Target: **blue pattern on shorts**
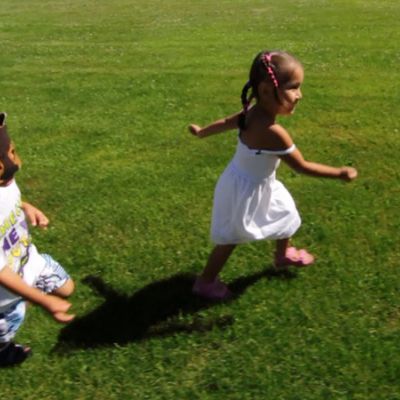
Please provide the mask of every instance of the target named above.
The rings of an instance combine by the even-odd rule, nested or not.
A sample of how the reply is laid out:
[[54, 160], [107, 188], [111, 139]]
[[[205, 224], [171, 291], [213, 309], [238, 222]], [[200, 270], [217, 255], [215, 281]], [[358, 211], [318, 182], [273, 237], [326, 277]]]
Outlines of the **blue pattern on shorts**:
[[0, 313], [0, 343], [6, 343], [12, 340], [23, 321], [25, 315], [26, 305], [24, 300], [20, 300], [11, 306], [9, 310], [4, 313]]
[[34, 286], [45, 293], [50, 293], [64, 285], [70, 277], [61, 265], [56, 261], [48, 254], [40, 254], [46, 260], [46, 266], [38, 278]]
[[[70, 277], [66, 272], [63, 267], [48, 254], [40, 254], [46, 262], [46, 265], [40, 274], [34, 286], [45, 293], [50, 293], [64, 285]], [[26, 307], [25, 301], [22, 299], [11, 305], [9, 309], [2, 313], [0, 313], [0, 343], [6, 343], [12, 340], [24, 319]]]

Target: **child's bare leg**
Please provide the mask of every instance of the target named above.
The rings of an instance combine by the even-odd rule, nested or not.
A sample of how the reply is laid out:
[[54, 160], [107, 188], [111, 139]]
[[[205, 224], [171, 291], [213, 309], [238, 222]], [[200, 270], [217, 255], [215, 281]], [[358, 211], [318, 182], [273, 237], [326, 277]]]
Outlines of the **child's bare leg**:
[[196, 280], [192, 290], [195, 294], [205, 298], [216, 300], [223, 300], [230, 297], [231, 293], [226, 285], [217, 279], [216, 279], [232, 252], [237, 245], [218, 245], [212, 250], [207, 263], [201, 275]]
[[219, 245], [215, 246], [210, 255], [207, 263], [201, 275], [202, 280], [207, 283], [213, 282], [220, 272], [227, 261], [229, 257], [237, 245], [233, 244], [230, 244], [228, 245]]
[[275, 259], [280, 259], [284, 257], [285, 257], [287, 248], [289, 247], [290, 239], [288, 238], [284, 239], [281, 239], [277, 240], [276, 245]]
[[60, 297], [65, 298], [69, 297], [73, 292], [75, 287], [75, 285], [72, 279], [68, 279], [64, 285], [63, 285], [59, 288], [55, 290], [51, 293]]

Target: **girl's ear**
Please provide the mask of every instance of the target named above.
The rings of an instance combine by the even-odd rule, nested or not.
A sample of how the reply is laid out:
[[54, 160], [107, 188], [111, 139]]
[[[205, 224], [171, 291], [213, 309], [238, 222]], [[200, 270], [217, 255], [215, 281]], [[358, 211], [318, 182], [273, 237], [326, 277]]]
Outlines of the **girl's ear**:
[[260, 99], [264, 99], [268, 100], [273, 93], [273, 89], [272, 85], [269, 82], [265, 81], [261, 81], [258, 87], [258, 94]]

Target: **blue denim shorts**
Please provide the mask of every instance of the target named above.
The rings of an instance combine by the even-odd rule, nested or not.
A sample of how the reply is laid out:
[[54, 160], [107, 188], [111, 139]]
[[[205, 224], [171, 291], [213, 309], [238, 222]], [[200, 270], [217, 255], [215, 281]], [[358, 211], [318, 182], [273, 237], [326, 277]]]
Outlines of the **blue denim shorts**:
[[[64, 285], [70, 277], [61, 265], [50, 256], [46, 254], [40, 254], [46, 260], [46, 266], [41, 272], [36, 281], [34, 286], [45, 293], [50, 293]], [[6, 343], [13, 339], [24, 319], [26, 307], [25, 302], [22, 299], [12, 304], [9, 309], [2, 313], [0, 313], [0, 343]]]

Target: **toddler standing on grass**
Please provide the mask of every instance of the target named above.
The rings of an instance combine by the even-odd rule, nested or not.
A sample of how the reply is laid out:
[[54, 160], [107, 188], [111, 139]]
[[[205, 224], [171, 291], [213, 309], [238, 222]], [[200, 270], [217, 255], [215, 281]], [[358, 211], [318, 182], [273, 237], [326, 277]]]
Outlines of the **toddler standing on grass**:
[[33, 226], [47, 227], [49, 221], [41, 211], [28, 203], [22, 202], [19, 189], [14, 179], [14, 175], [18, 170], [21, 164], [20, 160], [8, 135], [5, 123], [6, 113], [0, 113], [0, 257], [0, 367], [6, 367], [22, 363], [31, 353], [31, 348], [17, 344], [12, 341], [24, 318], [26, 305], [25, 300], [38, 304], [50, 313], [57, 322], [67, 323], [75, 317], [67, 313], [72, 304], [59, 297], [66, 297], [73, 293], [74, 287], [73, 282], [63, 268], [47, 254], [39, 254], [36, 248], [32, 243], [28, 230], [27, 218]]
[[[314, 256], [303, 249], [298, 249], [290, 245], [290, 239], [300, 226], [301, 220], [292, 197], [275, 175], [281, 159], [297, 172], [313, 176], [335, 178], [350, 181], [356, 178], [358, 172], [353, 168], [344, 166], [337, 168], [305, 160], [287, 131], [275, 121], [278, 115], [291, 115], [302, 96], [301, 89], [304, 74], [302, 65], [296, 58], [284, 51], [263, 51], [256, 56], [251, 67], [249, 80], [243, 88], [241, 97], [243, 109], [235, 114], [216, 121], [205, 127], [192, 124], [188, 127], [192, 134], [200, 138], [230, 130], [239, 128], [238, 142], [235, 155], [219, 179], [215, 190], [212, 217], [211, 237], [215, 246], [202, 273], [195, 281], [193, 292], [205, 298], [221, 300], [230, 296], [230, 290], [217, 277], [237, 244], [264, 239], [273, 239], [277, 241], [274, 262], [275, 268], [285, 268], [290, 265], [301, 267], [308, 266], [314, 262]], [[256, 104], [250, 105], [254, 98]]]

